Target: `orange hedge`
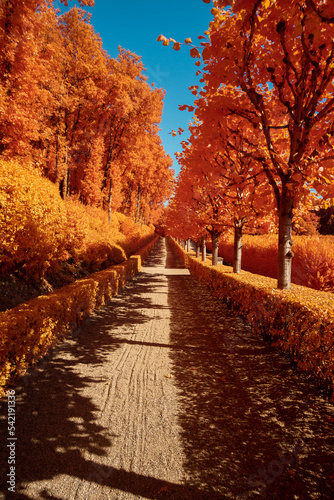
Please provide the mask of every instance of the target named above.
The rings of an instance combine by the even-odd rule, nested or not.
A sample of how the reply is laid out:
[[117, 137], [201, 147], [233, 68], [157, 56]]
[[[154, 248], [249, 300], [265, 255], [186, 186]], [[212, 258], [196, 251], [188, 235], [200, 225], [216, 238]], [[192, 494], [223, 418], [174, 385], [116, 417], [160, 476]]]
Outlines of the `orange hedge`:
[[142, 262], [146, 259], [159, 237], [155, 238], [139, 251], [138, 255], [134, 255], [124, 262], [103, 271], [93, 274], [89, 278], [79, 280], [46, 296], [41, 296], [7, 311], [0, 313], [0, 392], [4, 393], [4, 388], [17, 377], [23, 375], [29, 366], [33, 365], [55, 345], [63, 340], [69, 333], [73, 331], [94, 311], [109, 301], [125, 283], [139, 272]]
[[[293, 236], [293, 247], [294, 257], [292, 263], [292, 282], [296, 284], [324, 291], [334, 291], [334, 236], [311, 235], [313, 236]], [[277, 235], [268, 234], [255, 236], [247, 235], [243, 235], [242, 269], [252, 273], [259, 274], [273, 278], [277, 278]], [[233, 263], [233, 237], [227, 237], [219, 246], [219, 254], [225, 261]]]
[[233, 273], [231, 267], [220, 265], [212, 268], [210, 259], [203, 263], [200, 259], [196, 259], [193, 253], [187, 253], [172, 239], [175, 248], [192, 274], [204, 282], [212, 291], [215, 295], [227, 302], [234, 311], [244, 317], [251, 326], [255, 332], [268, 335], [275, 341], [275, 345], [287, 351], [297, 363], [298, 368], [310, 375], [315, 377], [334, 388], [334, 296], [330, 293], [323, 292], [292, 284], [291, 291], [277, 290], [277, 280], [243, 271], [239, 274]]
[[0, 160], [0, 276], [17, 273], [28, 281], [50, 276], [59, 269], [64, 262], [73, 263], [90, 272], [94, 272], [122, 262], [153, 238], [154, 227], [137, 224], [129, 217], [119, 213], [112, 214], [112, 219], [109, 224], [107, 213], [100, 208], [83, 205], [78, 199], [61, 200], [58, 187], [47, 179], [41, 176], [33, 166], [15, 161]]

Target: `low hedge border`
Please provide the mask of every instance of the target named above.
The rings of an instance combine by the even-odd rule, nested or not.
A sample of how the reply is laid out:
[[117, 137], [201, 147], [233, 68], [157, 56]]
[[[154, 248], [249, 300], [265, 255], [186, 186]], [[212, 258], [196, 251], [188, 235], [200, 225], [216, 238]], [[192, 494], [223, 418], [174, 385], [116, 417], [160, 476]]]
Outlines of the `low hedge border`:
[[218, 297], [228, 303], [230, 308], [245, 319], [251, 326], [254, 331], [272, 340], [276, 346], [289, 353], [300, 370], [310, 377], [314, 377], [322, 384], [327, 386], [334, 402], [334, 297], [331, 293], [319, 291], [293, 284], [290, 291], [277, 290], [277, 280], [243, 271], [239, 274], [235, 274], [229, 266], [220, 265], [216, 267], [211, 266], [211, 258], [203, 263], [200, 258], [196, 258], [193, 252], [188, 253], [174, 240], [170, 238], [171, 242], [191, 274], [198, 278]]
[[7, 311], [0, 313], [0, 396], [4, 394], [5, 388], [15, 380], [26, 372], [28, 368], [36, 363], [56, 345], [61, 342], [83, 322], [91, 313], [110, 301], [113, 296], [131, 279], [140, 271], [141, 266], [160, 237], [156, 236], [134, 255], [122, 263], [91, 275], [85, 279], [81, 279], [50, 294], [38, 297]]

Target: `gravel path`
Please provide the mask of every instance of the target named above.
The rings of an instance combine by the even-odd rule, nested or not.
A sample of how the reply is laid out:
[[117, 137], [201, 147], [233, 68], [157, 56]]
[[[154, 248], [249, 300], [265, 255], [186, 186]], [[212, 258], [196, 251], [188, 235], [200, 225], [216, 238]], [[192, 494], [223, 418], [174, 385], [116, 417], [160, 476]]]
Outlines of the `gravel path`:
[[221, 301], [212, 298], [182, 266], [166, 241], [161, 238], [141, 272], [105, 307], [87, 321], [81, 328], [34, 371], [25, 376], [16, 388], [15, 493], [8, 492], [7, 475], [9, 471], [7, 439], [7, 401], [1, 401], [0, 440], [1, 475], [0, 480], [0, 498], [73, 500], [106, 499], [238, 499], [249, 498], [288, 499], [334, 499], [334, 406], [328, 403], [311, 384], [295, 373], [288, 360], [271, 348], [269, 344], [252, 335], [251, 329], [228, 311]]

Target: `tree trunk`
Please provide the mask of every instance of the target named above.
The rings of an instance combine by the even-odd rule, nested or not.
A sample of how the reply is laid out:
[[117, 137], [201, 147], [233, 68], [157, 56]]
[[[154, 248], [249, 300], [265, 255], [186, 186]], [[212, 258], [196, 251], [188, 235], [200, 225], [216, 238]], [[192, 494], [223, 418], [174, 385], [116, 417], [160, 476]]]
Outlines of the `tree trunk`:
[[292, 259], [293, 257], [292, 247], [293, 243], [291, 238], [292, 228], [293, 200], [291, 196], [286, 195], [281, 197], [279, 215], [279, 231], [278, 254], [278, 283], [277, 285], [279, 289], [290, 290], [291, 282]]
[[201, 246], [200, 241], [196, 241], [196, 258], [199, 258], [200, 256], [200, 248]]
[[240, 273], [241, 269], [242, 247], [242, 224], [240, 227], [237, 222], [236, 224], [235, 222], [234, 231], [234, 254], [233, 269], [234, 273]]
[[68, 143], [67, 139], [68, 131], [68, 111], [66, 108], [65, 113], [65, 136], [64, 134], [65, 140], [65, 146], [64, 159], [65, 171], [63, 180], [63, 184], [62, 199], [66, 199], [69, 193], [69, 178], [68, 157]]
[[[131, 209], [131, 202], [132, 188], [133, 188], [132, 184], [131, 184], [128, 191], [126, 199], [124, 205], [123, 213], [125, 214], [130, 213]], [[122, 205], [123, 207], [123, 202]]]
[[205, 262], [206, 260], [206, 237], [203, 237], [202, 240], [202, 261]]
[[111, 177], [110, 180], [108, 195], [108, 220], [109, 224], [111, 223], [112, 205], [113, 186], [113, 185]]
[[[140, 212], [139, 221], [141, 224], [146, 224], [147, 217], [146, 217], [148, 205], [147, 202], [148, 193], [146, 192], [145, 196], [144, 197], [144, 202], [141, 203], [141, 208]], [[142, 202], [143, 200], [143, 196], [141, 196]]]
[[189, 237], [186, 241], [186, 250], [189, 254], [190, 250], [190, 241]]
[[67, 165], [67, 150], [66, 148], [66, 153], [65, 160], [66, 168], [62, 182], [61, 187], [62, 185], [62, 190], [61, 195], [64, 200], [69, 196], [69, 190], [70, 174], [69, 169]]
[[136, 212], [135, 221], [136, 225], [138, 223], [140, 210], [141, 195], [141, 191], [140, 184], [138, 187], [137, 202]]
[[59, 163], [59, 153], [60, 145], [59, 132], [57, 132], [56, 143], [55, 160], [55, 171], [56, 181], [58, 181]]
[[218, 264], [218, 258], [219, 240], [219, 234], [217, 231], [213, 231], [212, 234], [212, 264], [213, 266], [217, 266]]
[[66, 197], [67, 199], [70, 195], [71, 179], [71, 168], [68, 168], [67, 171], [67, 188]]
[[104, 169], [104, 175], [101, 187], [101, 191], [107, 188], [108, 178], [110, 178], [110, 183], [107, 198], [103, 195], [103, 209], [108, 211], [108, 216], [109, 224], [111, 221], [111, 210], [112, 194], [112, 190], [111, 165], [112, 161], [113, 139], [113, 126], [111, 125], [110, 133], [110, 137], [108, 150], [106, 163]]
[[101, 189], [105, 189], [107, 185], [108, 178], [110, 174], [111, 165], [112, 161], [113, 141], [113, 125], [111, 125], [110, 132], [109, 143], [106, 163], [104, 169], [104, 176]]

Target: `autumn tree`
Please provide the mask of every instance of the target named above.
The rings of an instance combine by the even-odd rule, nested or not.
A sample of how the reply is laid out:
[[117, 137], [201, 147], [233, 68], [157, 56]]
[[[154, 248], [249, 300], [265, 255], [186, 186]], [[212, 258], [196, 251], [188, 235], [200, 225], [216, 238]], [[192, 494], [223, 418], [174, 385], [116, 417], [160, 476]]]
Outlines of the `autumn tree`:
[[222, 232], [234, 231], [234, 272], [240, 272], [241, 266], [242, 234], [245, 227], [258, 227], [264, 222], [264, 218], [269, 219], [270, 209], [273, 205], [271, 194], [264, 182], [264, 176], [259, 163], [253, 156], [256, 146], [249, 141], [243, 141], [239, 134], [239, 120], [232, 118], [222, 120], [213, 101], [208, 102], [203, 97], [194, 103], [197, 105], [195, 124], [190, 127], [191, 135], [189, 140], [190, 144], [184, 143], [183, 153], [177, 156], [182, 167], [181, 174], [178, 180], [177, 187], [183, 200], [191, 199], [191, 210], [194, 211], [196, 205], [197, 217], [210, 234], [213, 242], [213, 260], [216, 265], [218, 254], [218, 236]]
[[265, 182], [265, 178], [258, 155], [257, 144], [252, 142], [252, 131], [236, 116], [222, 117], [220, 113], [219, 98], [217, 103], [215, 98], [207, 100], [205, 94], [201, 91], [201, 97], [195, 101], [196, 109], [196, 117], [200, 125], [196, 134], [193, 133], [197, 128], [192, 129], [191, 141], [196, 145], [197, 154], [193, 162], [196, 169], [199, 165], [206, 180], [211, 177], [215, 180], [209, 182], [208, 191], [215, 183], [218, 187], [218, 195], [224, 202], [226, 227], [232, 227], [234, 232], [234, 272], [241, 272], [242, 240], [243, 228], [259, 228], [266, 222], [272, 221], [273, 197]]
[[[102, 189], [105, 209], [111, 214], [113, 209], [122, 207], [122, 211], [131, 211], [132, 202], [134, 198], [138, 197], [138, 179], [145, 170], [145, 156], [150, 157], [151, 141], [154, 145], [156, 133], [155, 129], [161, 120], [163, 105], [164, 91], [150, 86], [144, 73], [145, 69], [140, 57], [119, 47], [119, 54], [117, 58], [108, 60], [108, 77], [106, 81], [103, 109], [100, 120], [103, 124], [105, 152], [103, 162], [103, 174]], [[162, 158], [166, 155], [162, 148], [160, 152]], [[140, 203], [142, 203], [142, 197], [140, 193]]]
[[[88, 175], [82, 169], [91, 155], [91, 148], [97, 150], [96, 134], [100, 132], [97, 120], [103, 94], [103, 82], [107, 75], [106, 56], [102, 49], [102, 41], [95, 33], [84, 10], [74, 7], [59, 18], [62, 37], [63, 50], [62, 73], [62, 85], [61, 92], [58, 96], [58, 111], [55, 118], [57, 123], [56, 128], [56, 173], [62, 196], [67, 198], [71, 191], [71, 183], [75, 184], [73, 191], [81, 190], [77, 183], [84, 184]], [[82, 171], [74, 172], [80, 165]]]
[[[203, 89], [208, 99], [218, 96], [221, 116], [236, 116], [252, 127], [254, 140], [258, 144], [259, 159], [275, 197], [279, 219], [278, 288], [289, 289], [291, 280], [292, 244], [291, 236], [293, 212], [298, 203], [314, 188], [322, 197], [333, 197], [334, 188], [333, 139], [334, 98], [333, 93], [334, 59], [334, 27], [329, 17], [319, 24], [319, 15], [324, 12], [330, 3], [317, 0], [307, 2], [296, 0], [240, 0], [236, 1], [214, 0], [213, 19], [207, 32], [207, 37], [201, 37], [202, 58], [204, 67], [202, 77]], [[191, 56], [201, 58], [200, 49], [193, 47]]]
[[312, 187], [325, 197], [332, 193], [334, 176], [333, 163], [333, 131], [332, 127], [334, 107], [333, 86], [334, 28], [330, 25], [320, 26], [316, 13], [303, 2], [279, 0], [275, 2], [258, 0], [251, 2], [233, 2], [232, 10], [226, 9], [227, 2], [215, 1], [214, 17], [209, 30], [210, 41], [203, 50], [205, 69], [204, 79], [208, 92], [220, 92], [222, 96], [222, 109], [224, 114], [234, 114], [244, 119], [254, 127], [254, 136], [258, 137], [263, 156], [262, 165], [275, 196], [279, 215], [279, 257], [278, 288], [289, 289], [291, 280], [292, 244], [291, 234], [293, 211], [297, 203]]
[[[175, 197], [179, 207], [180, 212], [188, 211], [188, 217], [190, 224], [187, 236], [197, 241], [199, 237], [204, 237], [203, 229], [210, 235], [212, 242], [213, 265], [217, 265], [218, 261], [218, 255], [219, 237], [228, 225], [228, 216], [226, 200], [222, 196], [225, 183], [215, 171], [208, 171], [207, 164], [207, 159], [203, 158], [197, 149], [198, 145], [193, 136], [188, 143], [183, 142], [183, 152], [178, 155], [178, 160], [181, 165], [181, 171], [177, 180]], [[171, 220], [171, 226], [173, 232], [174, 225]], [[192, 127], [193, 134], [196, 127]]]
[[[158, 127], [161, 120], [165, 91], [148, 84], [144, 66], [139, 56], [121, 48], [116, 59], [111, 58], [102, 48], [102, 42], [90, 22], [90, 15], [77, 6], [61, 15], [53, 8], [52, 2], [28, 0], [17, 2], [5, 0], [0, 5], [0, 154], [8, 158], [20, 157], [30, 162], [57, 185], [63, 199], [73, 195], [85, 204], [104, 207], [108, 211], [110, 222], [112, 210], [128, 211], [137, 222], [156, 220], [171, 191], [173, 175], [172, 162], [162, 147]], [[94, 5], [93, 0], [81, 0], [80, 5]]]
[[[50, 2], [42, 0], [22, 0], [18, 2], [5, 0], [0, 3], [0, 153], [8, 158], [15, 156], [34, 158], [33, 152], [36, 147], [41, 150], [41, 142], [45, 140], [47, 131], [43, 133], [43, 129], [40, 125], [50, 114], [53, 96], [51, 79], [56, 70], [53, 66], [52, 49], [50, 40], [45, 37], [46, 31], [50, 32], [55, 29], [56, 23], [55, 13]], [[92, 0], [81, 0], [81, 4], [94, 5]]]

